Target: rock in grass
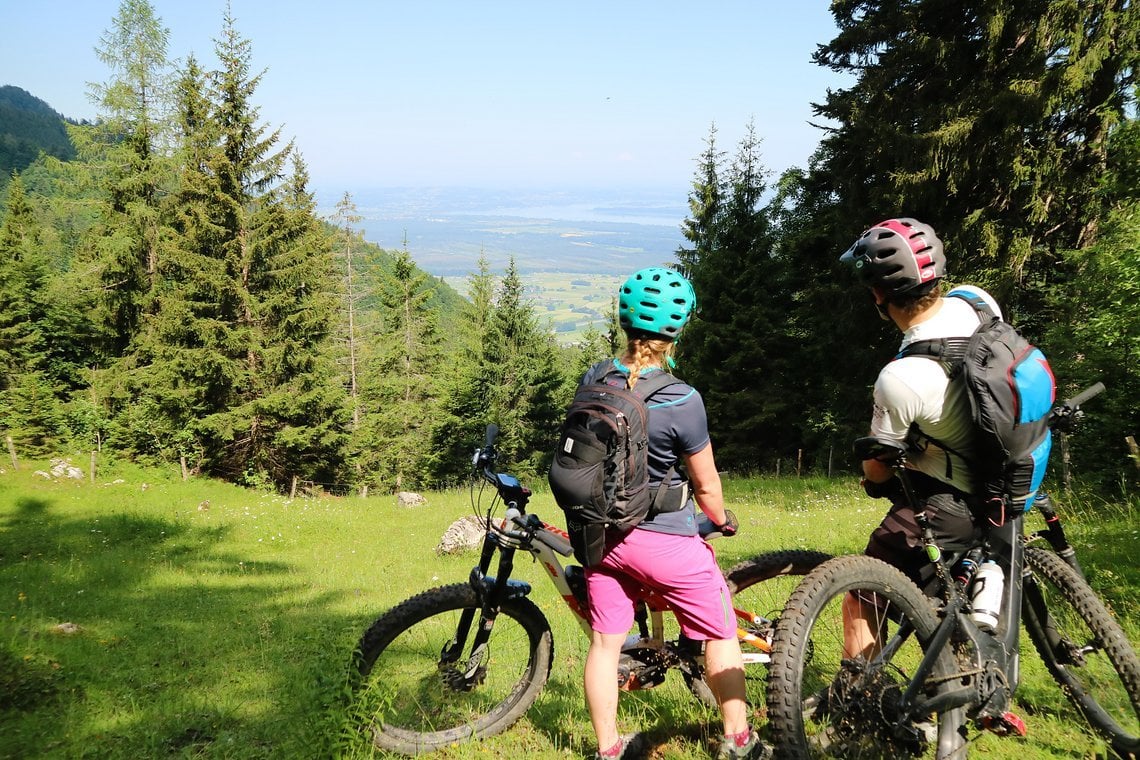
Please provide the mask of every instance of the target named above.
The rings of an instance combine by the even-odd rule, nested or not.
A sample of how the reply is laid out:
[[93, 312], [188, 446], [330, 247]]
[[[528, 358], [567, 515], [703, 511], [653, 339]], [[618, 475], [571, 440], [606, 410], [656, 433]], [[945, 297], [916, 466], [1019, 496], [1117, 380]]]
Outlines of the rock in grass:
[[486, 531], [485, 523], [482, 517], [474, 515], [466, 515], [453, 522], [445, 532], [435, 550], [436, 554], [453, 554], [477, 550], [482, 546], [482, 541]]
[[412, 492], [402, 491], [397, 494], [397, 504], [401, 507], [416, 507], [425, 505], [427, 502], [426, 498], [420, 494]]

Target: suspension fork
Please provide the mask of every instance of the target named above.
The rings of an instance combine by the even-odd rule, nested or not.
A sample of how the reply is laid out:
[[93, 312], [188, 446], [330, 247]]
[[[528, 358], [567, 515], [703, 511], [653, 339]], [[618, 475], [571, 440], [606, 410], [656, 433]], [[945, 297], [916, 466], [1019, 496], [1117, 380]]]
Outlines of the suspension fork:
[[1072, 664], [1079, 660], [1080, 654], [1075, 651], [1058, 629], [1050, 613], [1039, 582], [1035, 575], [1026, 567], [1023, 571], [1022, 617], [1031, 638], [1046, 643], [1056, 663], [1063, 665]]
[[[459, 660], [464, 650], [477, 610], [480, 615], [479, 626], [472, 643], [469, 659], [478, 662], [474, 655], [482, 650], [485, 646], [504, 599], [509, 596], [508, 589], [513, 587], [510, 576], [513, 570], [514, 549], [501, 547], [492, 533], [488, 532], [484, 539], [479, 565], [470, 573], [469, 584], [475, 589], [480, 606], [466, 609], [462, 612], [452, 640], [441, 653], [440, 665], [453, 664]], [[497, 575], [493, 577], [486, 575], [497, 548], [500, 554]], [[529, 593], [529, 587], [519, 583], [521, 594]], [[464, 674], [469, 678], [473, 677], [473, 672]]]
[[1034, 505], [1045, 519], [1046, 528], [1037, 532], [1036, 535], [1043, 537], [1047, 540], [1057, 554], [1071, 567], [1075, 570], [1082, 580], [1087, 580], [1076, 557], [1075, 550], [1069, 543], [1059, 516], [1057, 514], [1050, 496], [1045, 492], [1039, 492], [1034, 501]]

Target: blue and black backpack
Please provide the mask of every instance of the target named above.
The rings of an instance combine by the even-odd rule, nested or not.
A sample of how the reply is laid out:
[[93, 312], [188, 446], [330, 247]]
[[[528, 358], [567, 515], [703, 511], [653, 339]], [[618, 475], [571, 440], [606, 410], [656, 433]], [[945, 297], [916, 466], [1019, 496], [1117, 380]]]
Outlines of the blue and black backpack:
[[[1028, 510], [1043, 478], [1052, 444], [1049, 422], [1056, 391], [1053, 373], [1044, 354], [1020, 335], [1014, 327], [997, 316], [982, 297], [968, 290], [953, 290], [947, 295], [965, 300], [979, 313], [980, 325], [971, 336], [918, 341], [907, 346], [895, 357], [924, 356], [941, 363], [952, 383], [964, 384], [975, 426], [974, 454], [968, 457], [959, 452], [953, 452], [968, 462], [982, 489], [977, 495], [982, 498], [991, 520], [998, 514]], [[933, 438], [929, 439], [947, 451], [954, 451]]]

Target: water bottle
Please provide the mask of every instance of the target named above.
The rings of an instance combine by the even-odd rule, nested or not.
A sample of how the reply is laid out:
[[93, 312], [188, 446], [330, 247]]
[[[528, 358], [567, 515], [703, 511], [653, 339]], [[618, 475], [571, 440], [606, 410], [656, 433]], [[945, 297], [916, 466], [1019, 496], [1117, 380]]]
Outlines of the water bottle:
[[1004, 578], [1003, 571], [995, 560], [987, 560], [978, 569], [974, 578], [971, 593], [972, 610], [971, 618], [982, 631], [991, 632], [997, 628], [1003, 592]]

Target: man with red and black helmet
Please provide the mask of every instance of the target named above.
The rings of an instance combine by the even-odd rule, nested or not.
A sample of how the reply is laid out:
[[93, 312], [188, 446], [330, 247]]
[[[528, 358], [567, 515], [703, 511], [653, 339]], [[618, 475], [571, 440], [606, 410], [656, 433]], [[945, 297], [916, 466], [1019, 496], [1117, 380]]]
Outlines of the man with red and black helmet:
[[[907, 446], [909, 477], [940, 546], [950, 550], [964, 548], [975, 539], [977, 529], [969, 506], [977, 485], [968, 463], [973, 451], [973, 421], [968, 398], [960, 385], [952, 384], [942, 364], [922, 356], [902, 356], [884, 366], [876, 379], [870, 434]], [[851, 266], [861, 284], [868, 288], [882, 319], [893, 322], [902, 333], [900, 352], [917, 341], [971, 336], [981, 323], [977, 311], [966, 299], [944, 297], [942, 284], [946, 268], [944, 246], [931, 227], [908, 217], [882, 221], [863, 232], [839, 260]], [[865, 552], [899, 568], [925, 590], [933, 584], [933, 568], [922, 552], [921, 534], [913, 508], [907, 504], [892, 469], [873, 458], [863, 463], [864, 487], [871, 497], [891, 499], [892, 507], [871, 535]], [[850, 596], [844, 603], [845, 637], [849, 656], [874, 652], [878, 638], [868, 623], [869, 614], [862, 601]], [[990, 295], [975, 287], [960, 286], [952, 290], [984, 301], [999, 318], [1002, 313]]]

